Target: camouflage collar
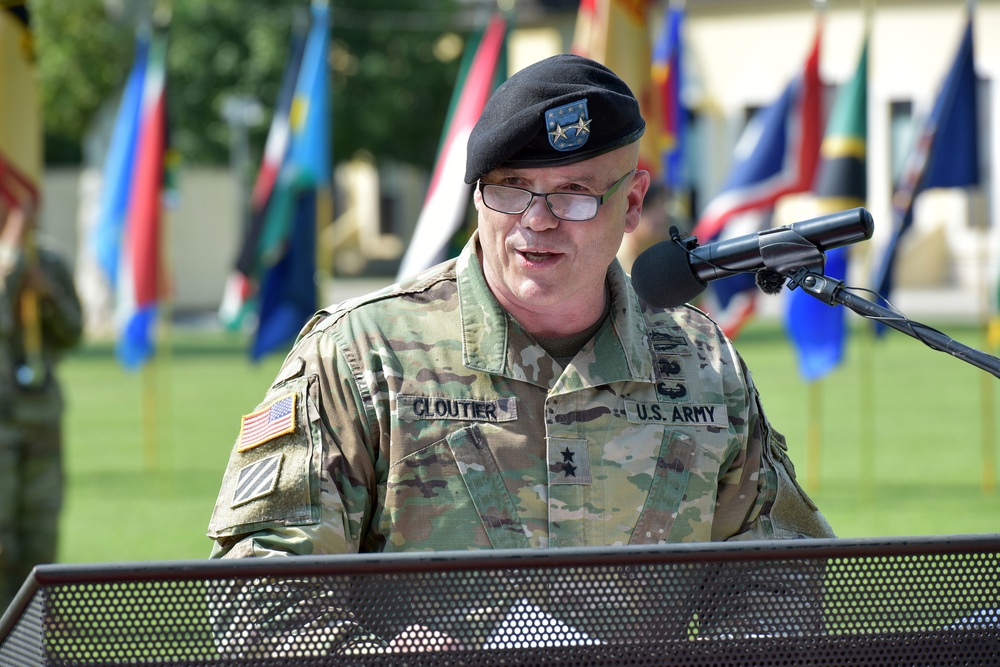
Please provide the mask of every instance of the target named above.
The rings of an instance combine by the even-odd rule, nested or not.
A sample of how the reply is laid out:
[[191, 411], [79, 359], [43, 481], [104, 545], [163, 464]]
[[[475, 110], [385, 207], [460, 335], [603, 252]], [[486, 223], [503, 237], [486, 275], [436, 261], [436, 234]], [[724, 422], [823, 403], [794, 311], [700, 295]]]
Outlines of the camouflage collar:
[[[595, 385], [628, 380], [649, 381], [653, 378], [652, 358], [646, 340], [646, 329], [638, 299], [618, 261], [613, 261], [608, 273], [612, 307], [610, 321], [581, 352], [591, 355], [592, 363], [582, 364], [573, 372], [550, 378], [523, 369], [526, 346], [533, 342], [506, 313], [489, 290], [476, 253], [478, 235], [476, 231], [458, 258], [456, 268], [462, 327], [463, 362], [469, 368], [532, 382], [548, 389], [557, 389], [559, 385]], [[546, 354], [536, 345], [541, 354]]]

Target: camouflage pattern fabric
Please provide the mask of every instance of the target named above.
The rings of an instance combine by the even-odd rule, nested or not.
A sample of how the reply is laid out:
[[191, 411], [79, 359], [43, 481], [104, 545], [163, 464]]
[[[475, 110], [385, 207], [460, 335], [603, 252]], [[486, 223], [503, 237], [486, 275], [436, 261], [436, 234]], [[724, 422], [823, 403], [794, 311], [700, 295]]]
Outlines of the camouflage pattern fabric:
[[19, 295], [24, 272], [23, 259], [19, 251], [5, 247], [0, 254], [8, 262], [0, 261], [0, 404], [0, 520], [0, 610], [5, 609], [35, 564], [55, 562], [56, 556], [58, 521], [63, 489], [61, 418], [64, 402], [55, 371], [60, 355], [78, 342], [82, 332], [82, 312], [69, 268], [59, 255], [45, 248], [39, 248], [39, 265], [51, 292], [38, 299], [45, 381], [36, 387], [24, 388], [15, 380], [15, 368], [24, 361], [24, 336], [18, 312]]
[[613, 305], [608, 320], [565, 368], [560, 367], [492, 298], [476, 256], [474, 235], [460, 257], [401, 284], [318, 313], [304, 329], [259, 408], [244, 418], [209, 526], [214, 557], [397, 551], [582, 546], [834, 535], [828, 524], [799, 486], [782, 437], [766, 420], [752, 378], [732, 345], [708, 317], [692, 307], [658, 310], [640, 302], [617, 261], [607, 273]]

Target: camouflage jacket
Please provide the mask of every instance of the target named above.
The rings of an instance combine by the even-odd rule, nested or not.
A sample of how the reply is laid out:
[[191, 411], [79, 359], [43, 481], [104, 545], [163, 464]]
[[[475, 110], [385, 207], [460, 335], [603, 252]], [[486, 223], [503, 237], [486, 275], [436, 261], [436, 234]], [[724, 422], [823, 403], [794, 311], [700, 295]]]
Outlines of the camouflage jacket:
[[695, 308], [654, 309], [640, 301], [617, 261], [608, 272], [613, 307], [605, 324], [563, 369], [493, 299], [476, 258], [474, 236], [460, 257], [401, 284], [318, 313], [304, 329], [262, 403], [243, 420], [209, 527], [215, 557], [396, 551], [581, 546], [833, 535], [827, 523], [796, 482], [782, 437], [768, 424], [746, 365], [713, 321]]
[[0, 425], [10, 420], [13, 408], [15, 389], [13, 351], [11, 347], [15, 330], [14, 305], [16, 293], [16, 284], [14, 268], [20, 257], [20, 251], [0, 243]]
[[47, 424], [57, 421], [63, 410], [63, 398], [55, 373], [55, 368], [63, 353], [77, 344], [82, 336], [83, 326], [82, 310], [69, 265], [56, 251], [43, 246], [37, 247], [39, 267], [46, 281], [48, 290], [37, 302], [41, 339], [39, 384], [25, 387], [15, 380], [16, 369], [26, 362], [25, 345], [25, 332], [18, 316], [21, 288], [25, 270], [24, 253], [19, 249], [5, 247], [0, 252], [0, 333], [0, 395], [11, 397], [3, 402], [8, 406], [7, 417], [17, 422]]

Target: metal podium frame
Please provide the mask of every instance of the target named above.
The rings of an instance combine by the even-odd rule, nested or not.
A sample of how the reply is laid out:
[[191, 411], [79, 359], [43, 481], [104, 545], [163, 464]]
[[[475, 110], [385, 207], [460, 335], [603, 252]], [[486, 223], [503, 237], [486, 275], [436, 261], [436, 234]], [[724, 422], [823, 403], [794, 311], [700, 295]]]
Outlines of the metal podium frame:
[[[38, 566], [0, 619], [0, 667], [51, 665], [544, 665], [1000, 665], [1000, 534], [922, 537], [679, 544], [659, 546], [351, 555], [213, 561], [209, 560]], [[409, 644], [398, 644], [414, 624], [430, 633]], [[428, 638], [459, 638], [445, 651]]]

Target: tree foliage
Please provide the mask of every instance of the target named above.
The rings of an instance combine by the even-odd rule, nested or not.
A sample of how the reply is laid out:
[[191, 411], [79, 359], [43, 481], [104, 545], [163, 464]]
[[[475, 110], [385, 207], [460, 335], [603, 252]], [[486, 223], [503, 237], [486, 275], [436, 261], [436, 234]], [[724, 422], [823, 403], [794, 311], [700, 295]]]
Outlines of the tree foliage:
[[81, 144], [91, 120], [102, 104], [112, 96], [127, 74], [133, 47], [131, 33], [125, 26], [108, 20], [102, 0], [75, 0], [68, 8], [63, 0], [34, 0], [29, 4], [33, 29], [43, 111], [47, 162], [71, 162], [80, 160]]
[[[378, 160], [395, 160], [428, 167], [433, 163], [459, 64], [457, 57], [441, 58], [434, 45], [454, 29], [454, 3], [429, 0], [331, 0], [332, 30], [329, 56], [334, 162], [343, 162], [359, 151], [368, 151]], [[171, 0], [168, 51], [168, 107], [172, 142], [185, 164], [224, 164], [229, 160], [231, 133], [221, 111], [226, 98], [234, 95], [255, 97], [266, 111], [263, 123], [250, 129], [251, 155], [260, 156], [288, 54], [293, 22], [308, 13], [308, 0]], [[83, 158], [82, 143], [101, 113], [115, 105], [132, 63], [137, 16], [149, 9], [148, 0], [32, 0], [31, 5], [46, 132], [47, 163], [75, 163]]]

